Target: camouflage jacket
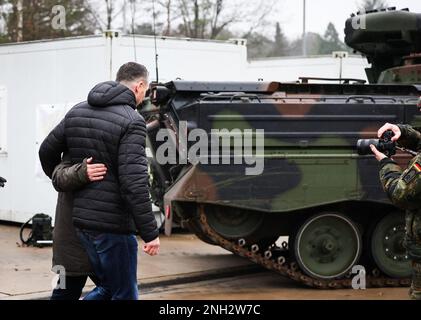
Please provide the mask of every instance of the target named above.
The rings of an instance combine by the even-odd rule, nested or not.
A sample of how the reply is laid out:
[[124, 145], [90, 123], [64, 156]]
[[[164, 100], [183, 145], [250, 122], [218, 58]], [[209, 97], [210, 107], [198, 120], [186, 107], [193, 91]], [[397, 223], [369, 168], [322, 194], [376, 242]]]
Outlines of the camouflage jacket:
[[[413, 158], [406, 170], [403, 170], [396, 162], [389, 158], [386, 158], [381, 161], [380, 179], [384, 189], [393, 204], [403, 209], [412, 210], [421, 209], [421, 153], [419, 155]], [[399, 125], [402, 135], [398, 142], [399, 146], [416, 151], [421, 151], [421, 133], [410, 126], [406, 125]]]

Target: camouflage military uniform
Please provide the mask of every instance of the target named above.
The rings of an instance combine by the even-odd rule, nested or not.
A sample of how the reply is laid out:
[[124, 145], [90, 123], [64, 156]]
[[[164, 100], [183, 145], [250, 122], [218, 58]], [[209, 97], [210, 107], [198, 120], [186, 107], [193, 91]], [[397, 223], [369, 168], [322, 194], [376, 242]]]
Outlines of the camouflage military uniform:
[[[421, 154], [413, 158], [406, 170], [404, 170], [395, 162], [389, 158], [383, 159], [381, 162], [380, 179], [385, 190], [392, 202], [397, 206], [406, 210], [406, 235], [404, 245], [412, 262], [413, 270], [413, 277], [410, 292], [411, 298], [421, 300]], [[410, 126], [404, 125], [399, 125], [402, 135], [398, 142], [400, 146], [416, 151], [421, 151], [421, 133]]]

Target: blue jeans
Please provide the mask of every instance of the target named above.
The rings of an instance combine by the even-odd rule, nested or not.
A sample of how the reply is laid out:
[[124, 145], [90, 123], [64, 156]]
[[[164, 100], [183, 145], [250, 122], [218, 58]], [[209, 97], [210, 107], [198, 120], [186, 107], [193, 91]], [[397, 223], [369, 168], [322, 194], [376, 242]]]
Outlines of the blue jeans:
[[126, 235], [102, 233], [93, 231], [81, 230], [77, 229], [77, 233], [82, 243], [86, 250], [95, 273], [99, 281], [99, 285], [84, 298], [84, 300], [138, 300], [137, 272], [137, 258], [138, 246], [136, 237], [133, 235]]

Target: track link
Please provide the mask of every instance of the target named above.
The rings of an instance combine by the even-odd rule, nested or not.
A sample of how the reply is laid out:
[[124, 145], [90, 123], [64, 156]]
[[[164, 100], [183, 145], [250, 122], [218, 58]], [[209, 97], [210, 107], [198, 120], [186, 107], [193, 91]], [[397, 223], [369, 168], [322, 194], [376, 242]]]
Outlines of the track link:
[[[349, 273], [345, 278], [329, 280], [325, 280], [313, 278], [306, 275], [300, 270], [297, 263], [290, 255], [286, 245], [273, 251], [275, 247], [260, 249], [256, 243], [248, 247], [243, 239], [236, 242], [225, 239], [213, 230], [208, 224], [204, 206], [202, 204], [199, 208], [199, 218], [201, 223], [201, 227], [206, 236], [223, 248], [237, 255], [245, 258], [267, 269], [310, 287], [321, 289], [348, 289], [352, 288], [352, 275]], [[366, 282], [366, 287], [410, 287], [411, 279], [396, 279], [385, 276], [377, 269], [367, 271]]]

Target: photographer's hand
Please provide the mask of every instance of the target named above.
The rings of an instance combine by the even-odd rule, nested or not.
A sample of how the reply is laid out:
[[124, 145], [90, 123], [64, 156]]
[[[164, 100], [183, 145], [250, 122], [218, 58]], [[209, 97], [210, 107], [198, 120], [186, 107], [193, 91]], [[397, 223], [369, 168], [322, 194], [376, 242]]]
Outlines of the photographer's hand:
[[395, 142], [398, 141], [402, 134], [401, 131], [397, 125], [389, 124], [391, 123], [386, 123], [384, 126], [379, 129], [378, 133], [378, 137], [379, 139], [382, 138], [385, 132], [391, 130], [394, 134], [394, 135], [391, 140]]
[[159, 237], [154, 240], [143, 245], [143, 251], [149, 255], [152, 256], [158, 255], [159, 253], [160, 245], [160, 241]]
[[386, 158], [387, 158], [387, 156], [379, 151], [377, 149], [374, 145], [370, 145], [370, 147], [372, 151], [376, 158], [379, 162]]

